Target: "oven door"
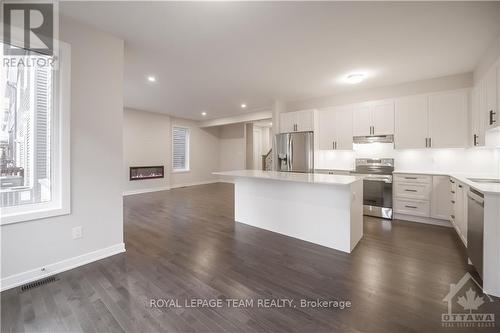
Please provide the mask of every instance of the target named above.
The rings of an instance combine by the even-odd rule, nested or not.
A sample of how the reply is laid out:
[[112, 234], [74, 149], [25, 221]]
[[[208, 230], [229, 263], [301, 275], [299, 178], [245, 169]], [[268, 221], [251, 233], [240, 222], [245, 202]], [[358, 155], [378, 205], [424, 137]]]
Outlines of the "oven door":
[[388, 177], [366, 177], [363, 181], [364, 192], [363, 197], [364, 211], [365, 215], [369, 215], [374, 216], [392, 219], [392, 209], [393, 205], [392, 198], [392, 180]]

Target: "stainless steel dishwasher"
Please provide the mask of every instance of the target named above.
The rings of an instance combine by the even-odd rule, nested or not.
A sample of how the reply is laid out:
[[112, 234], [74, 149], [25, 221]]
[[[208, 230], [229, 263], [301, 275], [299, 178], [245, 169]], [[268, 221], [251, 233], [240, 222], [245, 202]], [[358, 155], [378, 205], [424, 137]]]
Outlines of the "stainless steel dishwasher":
[[483, 244], [484, 222], [484, 195], [478, 191], [470, 187], [468, 194], [468, 217], [467, 240], [467, 252], [470, 260], [481, 277], [483, 277]]

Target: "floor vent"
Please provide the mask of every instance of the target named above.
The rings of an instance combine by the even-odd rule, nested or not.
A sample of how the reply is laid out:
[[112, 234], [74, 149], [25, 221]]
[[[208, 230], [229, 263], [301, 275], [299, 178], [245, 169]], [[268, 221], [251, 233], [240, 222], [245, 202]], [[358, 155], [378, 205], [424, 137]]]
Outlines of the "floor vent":
[[33, 289], [43, 285], [57, 281], [60, 279], [56, 276], [51, 276], [46, 278], [29, 283], [19, 287], [19, 292], [22, 293]]

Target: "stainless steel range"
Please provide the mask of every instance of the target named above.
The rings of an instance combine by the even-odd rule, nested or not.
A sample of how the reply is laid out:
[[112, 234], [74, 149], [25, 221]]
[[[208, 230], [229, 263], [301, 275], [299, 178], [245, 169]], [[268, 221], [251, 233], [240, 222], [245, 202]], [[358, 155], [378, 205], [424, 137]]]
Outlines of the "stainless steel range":
[[392, 182], [393, 178], [392, 174], [394, 170], [394, 159], [356, 159], [356, 164], [355, 171], [351, 172], [351, 173], [364, 176], [363, 185], [364, 195], [363, 193], [364, 215], [374, 216], [383, 218], [392, 219], [393, 215], [392, 188]]

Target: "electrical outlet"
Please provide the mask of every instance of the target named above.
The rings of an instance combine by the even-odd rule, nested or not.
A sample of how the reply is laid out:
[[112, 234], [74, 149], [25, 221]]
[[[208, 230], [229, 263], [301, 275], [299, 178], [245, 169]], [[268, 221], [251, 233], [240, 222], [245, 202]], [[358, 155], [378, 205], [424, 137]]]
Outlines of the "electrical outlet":
[[73, 228], [72, 229], [72, 235], [73, 239], [77, 239], [82, 238], [82, 226], [78, 226]]

